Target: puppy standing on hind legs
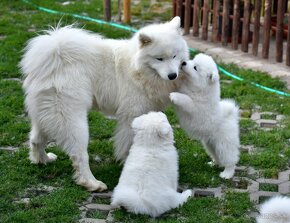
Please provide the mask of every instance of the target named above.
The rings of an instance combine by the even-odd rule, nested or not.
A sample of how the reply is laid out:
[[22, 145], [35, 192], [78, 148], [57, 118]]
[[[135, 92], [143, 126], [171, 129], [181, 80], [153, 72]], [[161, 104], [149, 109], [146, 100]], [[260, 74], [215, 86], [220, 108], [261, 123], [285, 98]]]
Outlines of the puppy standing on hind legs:
[[233, 101], [227, 99], [225, 100], [220, 100], [220, 88], [218, 70], [216, 65], [212, 58], [204, 54], [199, 54], [191, 61], [182, 62], [182, 69], [186, 75], [186, 79], [183, 83], [180, 89], [180, 92], [172, 92], [170, 95], [171, 102], [175, 105], [177, 114], [181, 125], [187, 132], [192, 137], [201, 141], [206, 151], [216, 164], [225, 168], [220, 177], [227, 179], [231, 178], [234, 174], [236, 164], [239, 159], [239, 148], [240, 144], [239, 139], [239, 124], [238, 109]]
[[146, 214], [152, 217], [156, 217], [171, 209], [175, 208], [183, 204], [192, 194], [191, 190], [187, 190], [182, 193], [177, 193], [178, 179], [178, 155], [174, 146], [173, 131], [165, 115], [161, 112], [151, 112], [134, 119], [132, 123], [132, 127], [135, 133], [133, 144], [129, 152], [129, 155], [126, 160], [118, 184], [115, 188], [112, 197], [112, 206], [123, 206], [130, 212], [137, 214]]

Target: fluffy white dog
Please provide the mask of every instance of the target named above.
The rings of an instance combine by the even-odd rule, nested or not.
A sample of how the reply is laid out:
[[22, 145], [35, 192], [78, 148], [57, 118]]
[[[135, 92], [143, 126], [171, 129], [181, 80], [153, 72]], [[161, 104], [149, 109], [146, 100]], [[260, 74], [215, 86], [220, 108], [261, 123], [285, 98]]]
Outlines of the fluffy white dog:
[[114, 191], [112, 197], [112, 206], [124, 206], [128, 211], [137, 214], [145, 214], [156, 217], [171, 209], [183, 204], [192, 194], [191, 190], [187, 190], [182, 193], [177, 193], [178, 179], [178, 155], [174, 146], [173, 131], [165, 115], [161, 112], [151, 112], [134, 119], [132, 123], [132, 127], [135, 133], [134, 141], [120, 177], [119, 182]]
[[276, 196], [263, 203], [260, 208], [260, 214], [257, 218], [257, 223], [290, 223], [290, 198], [288, 197]]
[[233, 101], [229, 100], [220, 100], [220, 91], [219, 76], [217, 66], [211, 57], [204, 54], [198, 54], [193, 60], [182, 63], [182, 70], [188, 75], [180, 90], [181, 93], [176, 92], [170, 93], [170, 98], [176, 108], [177, 114], [179, 118], [181, 126], [185, 129], [190, 136], [201, 141], [208, 154], [216, 164], [226, 168], [220, 175], [220, 177], [228, 179], [234, 176], [235, 166], [239, 159], [239, 124], [238, 109]]
[[180, 84], [182, 78], [178, 78], [180, 63], [188, 58], [188, 48], [180, 33], [180, 17], [175, 17], [172, 21], [162, 24], [155, 24], [145, 27], [138, 32], [130, 40], [119, 40], [105, 39], [100, 36], [87, 31], [69, 26], [46, 31], [44, 35], [37, 36], [29, 42], [20, 65], [25, 78], [23, 86], [26, 95], [25, 104], [32, 123], [32, 127], [30, 135], [30, 159], [32, 163], [47, 163], [56, 160], [56, 155], [44, 152], [48, 140], [54, 140], [71, 158], [75, 171], [75, 177], [77, 184], [85, 186], [90, 191], [97, 190], [101, 191], [107, 188], [104, 183], [95, 179], [89, 167], [87, 148], [89, 137], [87, 114], [90, 109], [94, 108], [108, 115], [116, 115], [118, 122], [115, 137], [115, 155], [118, 160], [125, 160], [133, 139], [133, 133], [130, 125], [134, 118], [153, 110], [162, 110], [170, 101], [168, 97], [169, 93], [177, 89]]

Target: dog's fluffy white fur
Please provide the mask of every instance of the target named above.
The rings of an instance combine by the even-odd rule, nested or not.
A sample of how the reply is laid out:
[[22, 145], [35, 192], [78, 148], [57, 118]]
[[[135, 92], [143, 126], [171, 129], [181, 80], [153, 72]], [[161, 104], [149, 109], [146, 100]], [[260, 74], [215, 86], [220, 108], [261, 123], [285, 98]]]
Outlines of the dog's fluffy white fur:
[[26, 95], [25, 103], [32, 125], [30, 136], [30, 159], [32, 163], [46, 163], [54, 161], [57, 157], [52, 153], [45, 154], [45, 146], [49, 140], [53, 140], [71, 157], [75, 171], [75, 178], [77, 183], [86, 187], [89, 191], [97, 190], [101, 191], [107, 188], [104, 183], [95, 179], [89, 167], [87, 148], [89, 138], [87, 113], [92, 107], [108, 115], [116, 115], [118, 122], [115, 137], [115, 155], [118, 160], [125, 160], [129, 149], [132, 144], [133, 133], [130, 127], [132, 120], [136, 117], [151, 111], [160, 111], [170, 102], [168, 95], [178, 87], [182, 78], [178, 78], [181, 61], [188, 59], [188, 48], [180, 33], [180, 17], [175, 17], [169, 22], [162, 24], [154, 24], [143, 28], [130, 39], [126, 40], [117, 40], [107, 39], [87, 31], [69, 26], [49, 30], [44, 34], [36, 37], [29, 41], [20, 65], [25, 78], [23, 86]]
[[145, 214], [156, 217], [171, 209], [183, 204], [192, 194], [191, 190], [187, 190], [182, 193], [177, 193], [178, 179], [178, 155], [174, 146], [173, 131], [165, 115], [161, 112], [151, 112], [134, 119], [132, 123], [132, 127], [135, 133], [134, 141], [125, 164], [118, 184], [114, 190], [112, 197], [112, 206], [124, 206], [128, 211], [137, 214]]
[[285, 196], [276, 196], [263, 203], [260, 208], [260, 214], [257, 218], [257, 223], [290, 223], [290, 198]]
[[223, 178], [231, 178], [234, 174], [235, 166], [239, 159], [239, 120], [238, 109], [233, 101], [229, 100], [220, 100], [220, 91], [219, 76], [217, 66], [212, 58], [204, 54], [198, 54], [193, 60], [184, 62], [182, 65], [182, 69], [186, 74], [186, 79], [180, 89], [180, 92], [174, 92], [170, 94], [171, 100], [175, 106], [181, 125], [187, 132], [190, 136], [201, 141], [208, 154], [216, 164], [226, 168], [220, 175]]

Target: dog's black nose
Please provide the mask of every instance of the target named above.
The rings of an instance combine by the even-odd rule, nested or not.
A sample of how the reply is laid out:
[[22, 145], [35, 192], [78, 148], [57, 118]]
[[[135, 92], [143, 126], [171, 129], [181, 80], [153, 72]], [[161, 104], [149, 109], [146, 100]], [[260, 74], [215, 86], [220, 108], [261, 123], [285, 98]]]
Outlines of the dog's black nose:
[[176, 79], [177, 75], [176, 73], [172, 73], [168, 75], [169, 80], [173, 80]]
[[187, 63], [184, 61], [184, 63], [183, 61], [181, 65], [183, 66], [186, 66]]

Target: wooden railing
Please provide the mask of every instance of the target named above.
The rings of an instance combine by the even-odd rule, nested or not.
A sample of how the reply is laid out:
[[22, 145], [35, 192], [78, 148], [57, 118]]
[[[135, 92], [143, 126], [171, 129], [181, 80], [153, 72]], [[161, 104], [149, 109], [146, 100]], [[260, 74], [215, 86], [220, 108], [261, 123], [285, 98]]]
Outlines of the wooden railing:
[[[258, 57], [259, 43], [262, 45], [261, 56], [266, 59], [269, 58], [270, 40], [275, 38], [275, 57], [277, 62], [283, 62], [283, 50], [286, 50], [286, 65], [290, 67], [290, 13], [287, 13], [288, 1], [284, 0], [196, 0], [173, 0], [173, 16], [177, 15], [181, 17], [185, 34], [191, 34], [202, 39], [218, 43], [219, 42], [225, 46], [231, 43], [231, 47], [236, 50], [239, 48], [240, 43], [242, 52], [249, 52], [249, 44], [251, 44], [252, 54]], [[283, 42], [286, 42], [286, 49], [283, 49]], [[263, 39], [260, 38], [262, 33]]]

